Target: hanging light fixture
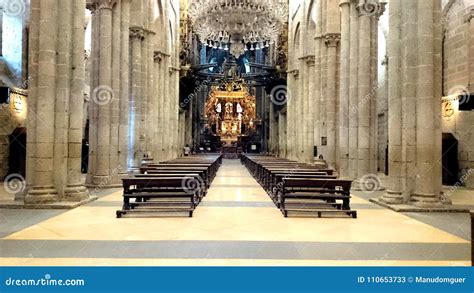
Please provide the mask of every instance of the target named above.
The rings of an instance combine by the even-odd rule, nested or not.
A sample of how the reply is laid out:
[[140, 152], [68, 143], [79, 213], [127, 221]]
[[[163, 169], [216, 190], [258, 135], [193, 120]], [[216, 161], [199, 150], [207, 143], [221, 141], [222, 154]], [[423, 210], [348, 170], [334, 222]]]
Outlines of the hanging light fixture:
[[[260, 49], [268, 47], [276, 42], [288, 15], [288, 4], [286, 0], [190, 0], [189, 15], [194, 24], [196, 32], [203, 43], [213, 43], [213, 48], [228, 48], [235, 57], [238, 57], [244, 53], [249, 45], [251, 50]], [[219, 46], [215, 45], [219, 42]]]

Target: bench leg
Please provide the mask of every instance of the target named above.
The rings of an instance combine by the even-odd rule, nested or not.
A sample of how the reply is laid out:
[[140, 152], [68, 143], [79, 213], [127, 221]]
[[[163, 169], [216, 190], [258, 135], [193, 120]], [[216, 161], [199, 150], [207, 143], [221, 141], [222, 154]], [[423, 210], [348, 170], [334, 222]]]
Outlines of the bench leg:
[[130, 199], [128, 198], [124, 198], [124, 201], [123, 210], [129, 210], [131, 209], [130, 204]]
[[350, 210], [350, 201], [349, 199], [345, 199], [344, 198], [343, 203], [342, 209], [345, 210]]

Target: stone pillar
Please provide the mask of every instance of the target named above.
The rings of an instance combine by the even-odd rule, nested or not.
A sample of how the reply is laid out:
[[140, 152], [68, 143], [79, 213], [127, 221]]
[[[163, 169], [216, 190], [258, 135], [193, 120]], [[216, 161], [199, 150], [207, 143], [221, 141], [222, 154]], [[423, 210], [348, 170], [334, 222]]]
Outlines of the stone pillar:
[[[39, 27], [40, 19], [40, 1], [32, 1], [30, 5], [30, 17], [29, 40], [29, 60], [28, 64], [29, 80], [30, 82], [28, 91], [29, 93], [26, 124], [27, 124], [27, 147], [26, 172], [26, 190], [30, 191], [35, 184], [35, 164], [37, 140], [36, 139], [36, 127], [37, 121], [36, 117], [38, 97], [38, 79], [37, 79], [39, 67], [39, 44], [40, 31]], [[24, 200], [26, 193], [16, 195], [15, 199], [20, 200]]]
[[[85, 1], [78, 0], [72, 2], [71, 7], [70, 6], [73, 20], [71, 29], [72, 33], [71, 39], [72, 41], [72, 46], [68, 47], [68, 51], [73, 46], [75, 50], [72, 50], [71, 63], [72, 70], [70, 88], [70, 102], [68, 138], [68, 143], [67, 184], [65, 191], [65, 201], [81, 201], [89, 198], [89, 192], [84, 185], [81, 172], [82, 152], [83, 124], [83, 111], [74, 109], [83, 109], [84, 101], [85, 62], [83, 50], [85, 41], [84, 37], [85, 9]], [[61, 10], [63, 15], [65, 11]]]
[[350, 178], [357, 178], [358, 154], [358, 76], [359, 54], [359, 14], [357, 8], [358, 3], [354, 0], [351, 0], [350, 13], [350, 50], [349, 54], [350, 64], [349, 101], [349, 147], [348, 170], [348, 174]]
[[337, 48], [340, 41], [340, 34], [330, 33], [325, 36], [325, 42], [327, 49], [327, 80], [326, 103], [326, 109], [327, 139], [327, 146], [326, 155], [325, 159], [331, 168], [336, 168], [336, 125], [337, 121], [336, 117], [337, 91], [336, 93], [337, 82], [336, 78], [337, 60]]
[[279, 115], [278, 124], [279, 131], [278, 129], [279, 139], [279, 156], [282, 158], [286, 158], [288, 153], [287, 149], [287, 145], [289, 141], [288, 139], [287, 128], [287, 114], [285, 113], [281, 113], [280, 111]]
[[142, 43], [145, 37], [145, 33], [143, 27], [132, 26], [130, 29], [131, 63], [131, 99], [130, 103], [131, 113], [131, 127], [133, 127], [130, 140], [129, 160], [134, 168], [139, 167], [143, 155], [145, 135], [143, 132], [143, 115], [142, 111], [143, 109], [142, 105], [143, 101], [142, 90], [142, 69], [141, 65], [142, 53], [141, 46], [142, 48]]
[[114, 100], [114, 93], [112, 87], [112, 40], [113, 40], [112, 27], [113, 15], [112, 10], [117, 1], [107, 0], [97, 0], [93, 8], [96, 15], [93, 19], [96, 31], [93, 41], [93, 62], [96, 70], [93, 75], [94, 85], [91, 89], [91, 106], [94, 117], [95, 127], [91, 129], [91, 142], [94, 146], [93, 149], [94, 155], [91, 157], [93, 168], [90, 174], [91, 178], [89, 181], [92, 185], [109, 185], [111, 180], [110, 176], [111, 172], [110, 158], [111, 154], [111, 144], [110, 139], [112, 134], [111, 129], [111, 111]]
[[370, 150], [371, 140], [375, 138], [371, 134], [370, 124], [371, 116], [370, 101], [372, 98], [371, 88], [372, 84], [371, 75], [371, 16], [365, 12], [363, 6], [359, 6], [359, 37], [358, 90], [358, 149], [357, 178], [360, 179], [373, 172], [370, 167]]
[[120, 74], [120, 102], [119, 135], [118, 164], [123, 167], [118, 173], [126, 173], [129, 167], [128, 154], [130, 135], [130, 85], [129, 81], [130, 69], [130, 25], [130, 0], [121, 0], [121, 7], [122, 8], [121, 15], [121, 35]]
[[[441, 0], [425, 1], [413, 1], [404, 0], [391, 2], [390, 6], [389, 61], [390, 115], [400, 115], [398, 120], [397, 116], [389, 118], [390, 182], [390, 191], [380, 200], [389, 203], [410, 203], [420, 207], [430, 208], [440, 205], [441, 181], [440, 183], [441, 153], [440, 106], [441, 90], [439, 86], [442, 82], [441, 69], [441, 19], [440, 15], [441, 5]], [[399, 91], [401, 95], [401, 111], [394, 100]], [[403, 156], [400, 163], [396, 162], [399, 152]], [[394, 42], [399, 33], [399, 46]], [[401, 167], [400, 173], [397, 166]], [[398, 186], [402, 187], [393, 191]], [[397, 140], [401, 135], [401, 141]]]
[[[122, 10], [121, 5], [121, 1], [119, 1], [113, 6], [112, 13], [112, 28], [111, 53], [111, 86], [113, 93], [113, 97], [110, 102], [110, 121], [109, 160], [109, 164], [110, 174], [117, 174], [119, 169], [123, 172], [124, 166], [119, 166], [119, 135], [121, 92], [121, 71], [120, 73], [121, 65], [121, 16]], [[115, 180], [114, 184], [119, 184], [118, 178], [112, 178]]]
[[339, 152], [338, 150], [339, 158], [339, 173], [341, 177], [349, 177], [349, 114], [350, 116], [349, 105], [350, 72], [351, 64], [350, 60], [351, 38], [350, 0], [340, 0], [341, 16], [341, 45], [340, 68], [340, 94], [339, 105]]
[[296, 111], [297, 97], [297, 93], [294, 87], [296, 77], [299, 73], [296, 71], [292, 71], [288, 77], [287, 83], [288, 91], [287, 112], [287, 146], [286, 148], [287, 158], [291, 160], [297, 160], [296, 153], [296, 148], [297, 146], [295, 142], [297, 138], [296, 135], [296, 130], [295, 126], [296, 122]]
[[[418, 1], [418, 8], [417, 12], [418, 24], [417, 38], [418, 42], [417, 52], [418, 58], [416, 98], [416, 121], [417, 125], [416, 132], [416, 186], [411, 199], [414, 205], [422, 207], [430, 207], [440, 203], [439, 187], [435, 184], [434, 172], [436, 168], [440, 168], [441, 161], [435, 160], [436, 157], [435, 152], [441, 152], [441, 149], [434, 148], [436, 135], [435, 130], [435, 119], [440, 119], [439, 111], [439, 105], [435, 107], [434, 98], [439, 102], [441, 98], [441, 94], [435, 96], [435, 85], [443, 81], [436, 77], [435, 66], [435, 37], [437, 42], [441, 42], [439, 36], [435, 35], [435, 23], [440, 21], [440, 19], [434, 19], [436, 9], [440, 10], [440, 0], [435, 1]], [[439, 2], [439, 7], [435, 7], [435, 2]]]
[[472, 4], [472, 5], [468, 7], [465, 16], [465, 20], [468, 24], [469, 47], [468, 47], [469, 69], [469, 89], [471, 93], [474, 92], [474, 4]]
[[314, 105], [313, 119], [314, 123], [314, 146], [316, 146], [318, 151], [318, 157], [321, 153], [321, 107], [322, 72], [321, 67], [322, 61], [321, 57], [322, 35], [322, 30], [323, 22], [322, 17], [323, 13], [322, 8], [322, 1], [317, 1], [315, 9], [317, 13], [316, 20], [315, 50], [314, 79], [314, 99], [311, 101]]
[[35, 160], [33, 164], [28, 165], [33, 167], [34, 172], [29, 172], [32, 177], [32, 185], [25, 198], [25, 203], [39, 204], [57, 201], [58, 197], [57, 191], [54, 184], [54, 118], [51, 114], [51, 107], [54, 107], [56, 94], [56, 68], [57, 66], [55, 53], [57, 44], [57, 35], [50, 32], [51, 28], [57, 28], [58, 10], [53, 0], [46, 0], [40, 2], [38, 6], [32, 6], [33, 10], [39, 9], [39, 18], [37, 23], [31, 23], [31, 27], [38, 26], [38, 65], [37, 76], [30, 76], [30, 79], [37, 80], [37, 90], [34, 92], [35, 96], [30, 95], [29, 100], [34, 100], [36, 106], [35, 113], [29, 112], [29, 122], [32, 115], [36, 116], [34, 122], [35, 128], [28, 126], [28, 139], [31, 132], [35, 138], [35, 156], [29, 159]]
[[31, 5], [30, 40], [30, 70], [29, 74], [30, 86], [29, 105], [27, 121], [28, 125], [27, 160], [27, 192], [24, 199], [25, 204], [40, 205], [60, 201], [79, 201], [88, 200], [89, 194], [82, 182], [80, 174], [81, 164], [82, 120], [82, 110], [84, 83], [84, 22], [85, 0], [80, 0], [73, 2], [60, 2], [49, 0], [32, 1]]
[[402, 78], [402, 73], [400, 72], [401, 64], [401, 40], [403, 39], [401, 33], [401, 0], [394, 0], [390, 2], [389, 17], [389, 26], [390, 32], [388, 37], [387, 49], [389, 58], [388, 63], [388, 109], [389, 123], [388, 127], [389, 145], [388, 167], [389, 165], [389, 179], [387, 182], [387, 189], [381, 201], [390, 204], [401, 204], [405, 201], [402, 192], [402, 167], [403, 163], [402, 140], [402, 131], [400, 123], [402, 120], [402, 98], [401, 94]]
[[315, 81], [315, 56], [308, 56], [306, 61], [307, 71], [307, 78], [306, 76], [307, 84], [307, 95], [308, 97], [306, 106], [307, 108], [307, 118], [306, 116], [307, 131], [305, 135], [306, 137], [306, 142], [305, 146], [306, 150], [305, 155], [305, 162], [310, 164], [314, 164], [314, 152], [315, 130], [315, 121], [314, 116], [315, 110]]

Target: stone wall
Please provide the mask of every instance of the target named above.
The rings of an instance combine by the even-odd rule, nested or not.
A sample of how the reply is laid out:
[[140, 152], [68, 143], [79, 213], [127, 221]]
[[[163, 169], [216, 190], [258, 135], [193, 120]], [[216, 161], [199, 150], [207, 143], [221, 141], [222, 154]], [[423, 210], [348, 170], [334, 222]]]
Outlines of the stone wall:
[[9, 166], [8, 164], [9, 158], [9, 136], [16, 128], [21, 127], [25, 127], [26, 110], [26, 97], [12, 93], [9, 104], [1, 104], [0, 107], [0, 173], [0, 179], [3, 179], [7, 174]]
[[[464, 94], [466, 98], [469, 91], [472, 93], [472, 88], [468, 85], [472, 84], [472, 77], [474, 73], [472, 69], [472, 41], [472, 18], [468, 18], [470, 10], [467, 6], [468, 1], [456, 0], [449, 3], [445, 10], [445, 14], [443, 20], [445, 31], [444, 39], [443, 82], [444, 89], [442, 94], [445, 96]], [[444, 133], [451, 133], [459, 140], [459, 147], [458, 156], [460, 171], [460, 177], [474, 167], [474, 151], [471, 146], [474, 145], [474, 111], [458, 111], [458, 104], [464, 102], [464, 98], [460, 101], [453, 102], [454, 114], [450, 117], [443, 117], [442, 127]], [[463, 182], [466, 187], [474, 188], [474, 176], [466, 176], [467, 180]]]
[[[13, 89], [26, 88], [29, 84], [25, 81], [24, 74], [25, 76], [26, 54], [25, 37], [29, 6], [29, 1], [23, 0], [18, 3], [20, 5], [7, 7], [2, 10], [1, 27], [2, 31], [0, 65], [0, 86]], [[0, 104], [0, 179], [4, 178], [7, 174], [8, 170], [9, 148], [9, 135], [18, 127], [25, 127], [26, 109], [26, 97], [12, 93], [10, 96], [10, 104]]]

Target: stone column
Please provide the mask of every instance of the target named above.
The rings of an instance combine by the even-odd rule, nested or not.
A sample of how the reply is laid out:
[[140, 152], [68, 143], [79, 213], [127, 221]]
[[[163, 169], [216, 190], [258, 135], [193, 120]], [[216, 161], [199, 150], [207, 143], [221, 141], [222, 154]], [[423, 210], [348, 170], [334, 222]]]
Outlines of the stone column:
[[[109, 164], [110, 174], [117, 174], [120, 169], [123, 173], [124, 166], [119, 166], [119, 135], [121, 91], [121, 71], [120, 73], [121, 65], [121, 16], [122, 10], [121, 5], [121, 1], [119, 1], [113, 6], [112, 13], [112, 29], [111, 54], [112, 61], [111, 64], [111, 86], [113, 93], [113, 97], [110, 102], [110, 133], [109, 150], [110, 160]], [[118, 178], [114, 178], [114, 183], [119, 184]]]
[[472, 4], [472, 5], [468, 7], [465, 16], [465, 20], [468, 24], [469, 45], [468, 49], [469, 67], [469, 88], [470, 92], [474, 92], [474, 4]]
[[129, 158], [134, 168], [139, 167], [143, 155], [144, 145], [143, 121], [142, 105], [143, 101], [142, 90], [142, 68], [141, 64], [142, 54], [142, 43], [145, 37], [145, 33], [142, 27], [133, 26], [130, 27], [131, 59], [131, 100], [130, 104], [131, 110], [131, 127], [133, 127], [131, 134], [130, 143]]
[[288, 153], [287, 149], [287, 145], [289, 141], [287, 138], [288, 138], [287, 129], [287, 113], [281, 113], [280, 111], [279, 115], [278, 124], [279, 132], [278, 130], [279, 136], [279, 156], [282, 158], [286, 158]]
[[129, 167], [128, 154], [128, 148], [130, 136], [130, 128], [129, 124], [130, 120], [130, 85], [129, 81], [130, 69], [130, 37], [130, 0], [121, 0], [121, 6], [122, 9], [121, 14], [121, 31], [120, 80], [120, 101], [119, 136], [118, 163], [122, 168], [118, 173], [126, 173]]
[[350, 0], [340, 0], [341, 16], [341, 40], [340, 73], [339, 125], [339, 163], [340, 161], [339, 170], [340, 177], [349, 177], [349, 113], [350, 73], [351, 64], [350, 60], [351, 38]]
[[360, 179], [371, 173], [370, 162], [370, 150], [371, 140], [374, 139], [371, 135], [370, 125], [371, 113], [370, 109], [371, 89], [371, 17], [363, 10], [362, 6], [359, 6], [359, 41], [358, 86], [358, 159], [357, 178]]
[[30, 89], [28, 116], [27, 169], [27, 192], [24, 199], [24, 203], [38, 206], [58, 201], [83, 201], [88, 199], [89, 194], [82, 182], [80, 174], [81, 164], [82, 118], [84, 79], [84, 21], [85, 1], [81, 0], [73, 2], [60, 2], [50, 0], [32, 1], [31, 5], [30, 40], [30, 69], [29, 76], [31, 91]]
[[39, 16], [36, 23], [31, 23], [31, 27], [38, 26], [38, 63], [37, 76], [30, 76], [30, 79], [37, 80], [37, 88], [33, 93], [35, 96], [30, 95], [29, 100], [35, 100], [36, 112], [34, 113], [29, 112], [29, 122], [34, 114], [34, 127], [28, 127], [28, 139], [33, 132], [35, 152], [33, 157], [29, 158], [35, 162], [28, 165], [34, 168], [28, 175], [32, 175], [31, 186], [25, 198], [25, 203], [38, 204], [58, 201], [58, 195], [54, 183], [54, 166], [53, 162], [54, 154], [54, 118], [51, 114], [51, 107], [54, 107], [56, 94], [56, 53], [57, 35], [50, 32], [51, 28], [58, 28], [58, 12], [56, 4], [54, 0], [45, 0], [40, 2], [38, 6], [34, 5], [32, 7], [33, 11], [38, 10]]
[[327, 77], [326, 106], [327, 144], [326, 156], [325, 158], [328, 164], [332, 168], [336, 167], [336, 113], [337, 94], [336, 89], [337, 83], [336, 79], [337, 55], [337, 48], [340, 41], [340, 34], [334, 33], [330, 33], [325, 36], [325, 42], [327, 49]]
[[402, 131], [400, 123], [402, 120], [402, 98], [401, 94], [402, 76], [400, 71], [401, 65], [401, 40], [403, 39], [401, 33], [401, 0], [393, 0], [390, 2], [389, 19], [389, 28], [390, 32], [388, 36], [387, 50], [389, 58], [388, 63], [388, 109], [389, 123], [388, 127], [389, 145], [389, 154], [388, 158], [389, 174], [389, 179], [387, 182], [387, 189], [380, 201], [390, 204], [402, 204], [404, 200], [402, 192], [402, 184], [401, 175], [403, 161], [402, 144]]
[[111, 169], [110, 163], [111, 111], [111, 102], [113, 101], [112, 82], [112, 75], [111, 71], [112, 65], [112, 56], [111, 52], [112, 44], [112, 11], [113, 7], [116, 2], [113, 0], [101, 0], [98, 2], [98, 8], [100, 20], [99, 30], [100, 38], [98, 57], [99, 70], [98, 79], [98, 87], [93, 90], [92, 96], [98, 110], [98, 123], [96, 135], [97, 146], [95, 174], [93, 174], [92, 183], [98, 185], [108, 183]]
[[321, 65], [322, 28], [323, 24], [322, 15], [323, 15], [322, 6], [322, 1], [317, 1], [315, 9], [317, 13], [316, 20], [316, 27], [315, 46], [314, 55], [315, 53], [314, 76], [314, 97], [312, 101], [314, 105], [313, 111], [314, 131], [314, 146], [316, 146], [318, 150], [318, 157], [321, 152], [321, 95], [322, 80], [321, 78], [322, 74]]
[[[27, 191], [31, 190], [35, 183], [35, 162], [37, 141], [36, 138], [36, 127], [37, 121], [36, 117], [38, 96], [38, 79], [37, 79], [39, 67], [39, 43], [40, 31], [39, 27], [40, 19], [40, 1], [32, 1], [30, 5], [30, 16], [29, 39], [29, 60], [28, 64], [29, 80], [30, 81], [28, 90], [29, 94], [26, 123], [27, 125], [27, 140], [26, 153], [27, 157], [26, 162], [26, 189]], [[15, 199], [20, 200], [24, 200], [26, 193], [16, 195]]]
[[[390, 181], [390, 191], [380, 200], [389, 203], [410, 203], [420, 207], [432, 208], [440, 205], [441, 181], [440, 183], [441, 153], [440, 106], [441, 90], [439, 86], [442, 82], [441, 69], [441, 19], [440, 15], [441, 5], [441, 0], [425, 1], [413, 1], [404, 0], [390, 2], [389, 62], [390, 114], [396, 115], [389, 118]], [[395, 96], [399, 91], [401, 95], [401, 108], [395, 101]], [[403, 156], [400, 163], [396, 160], [399, 153]], [[399, 33], [399, 47], [395, 42]], [[400, 173], [397, 166], [401, 167]], [[393, 191], [398, 186], [402, 187]]]
[[358, 4], [356, 0], [351, 0], [350, 13], [350, 50], [349, 55], [350, 63], [349, 102], [349, 147], [348, 170], [348, 174], [350, 178], [357, 178], [358, 154], [358, 107], [359, 103], [358, 98], [358, 81], [359, 49], [359, 14], [357, 8]]
[[306, 146], [305, 162], [310, 164], [314, 164], [314, 143], [315, 139], [314, 134], [315, 124], [314, 113], [315, 105], [314, 107], [315, 99], [315, 82], [314, 84], [315, 76], [315, 56], [307, 56], [306, 64], [307, 68], [307, 78], [306, 76], [307, 84], [307, 95], [308, 97], [306, 106], [308, 110], [307, 109], [306, 125], [307, 123], [306, 142]]
[[[82, 151], [83, 125], [83, 111], [78, 111], [74, 109], [82, 109], [84, 104], [84, 92], [85, 70], [84, 54], [82, 49], [85, 43], [84, 36], [85, 10], [86, 4], [84, 0], [73, 1], [71, 6], [72, 12], [72, 36], [71, 36], [73, 51], [72, 49], [71, 64], [72, 71], [71, 78], [70, 94], [69, 117], [68, 142], [67, 182], [67, 186], [65, 190], [65, 195], [66, 201], [81, 201], [89, 198], [89, 193], [84, 184], [81, 173]], [[62, 9], [62, 13], [66, 12]]]
[[296, 128], [295, 130], [296, 119], [295, 115], [296, 111], [297, 97], [297, 93], [294, 88], [295, 80], [297, 75], [297, 71], [294, 71], [289, 74], [287, 83], [288, 91], [287, 112], [287, 149], [286, 147], [287, 158], [291, 160], [297, 160], [296, 153]]
[[435, 96], [435, 85], [443, 81], [436, 78], [434, 60], [435, 48], [435, 23], [440, 20], [434, 20], [435, 10], [441, 7], [435, 8], [435, 2], [441, 1], [418, 1], [418, 11], [417, 9], [418, 27], [417, 37], [418, 43], [418, 48], [417, 89], [416, 108], [417, 112], [416, 119], [417, 126], [416, 133], [416, 186], [411, 199], [415, 205], [423, 207], [428, 207], [439, 204], [439, 192], [435, 183], [434, 172], [435, 168], [440, 168], [441, 161], [435, 161], [435, 156], [434, 152], [441, 151], [434, 148], [436, 134], [435, 133], [435, 118], [439, 119], [440, 115], [436, 115], [439, 111], [438, 107], [434, 107], [433, 99], [437, 99], [439, 104], [441, 96]]

